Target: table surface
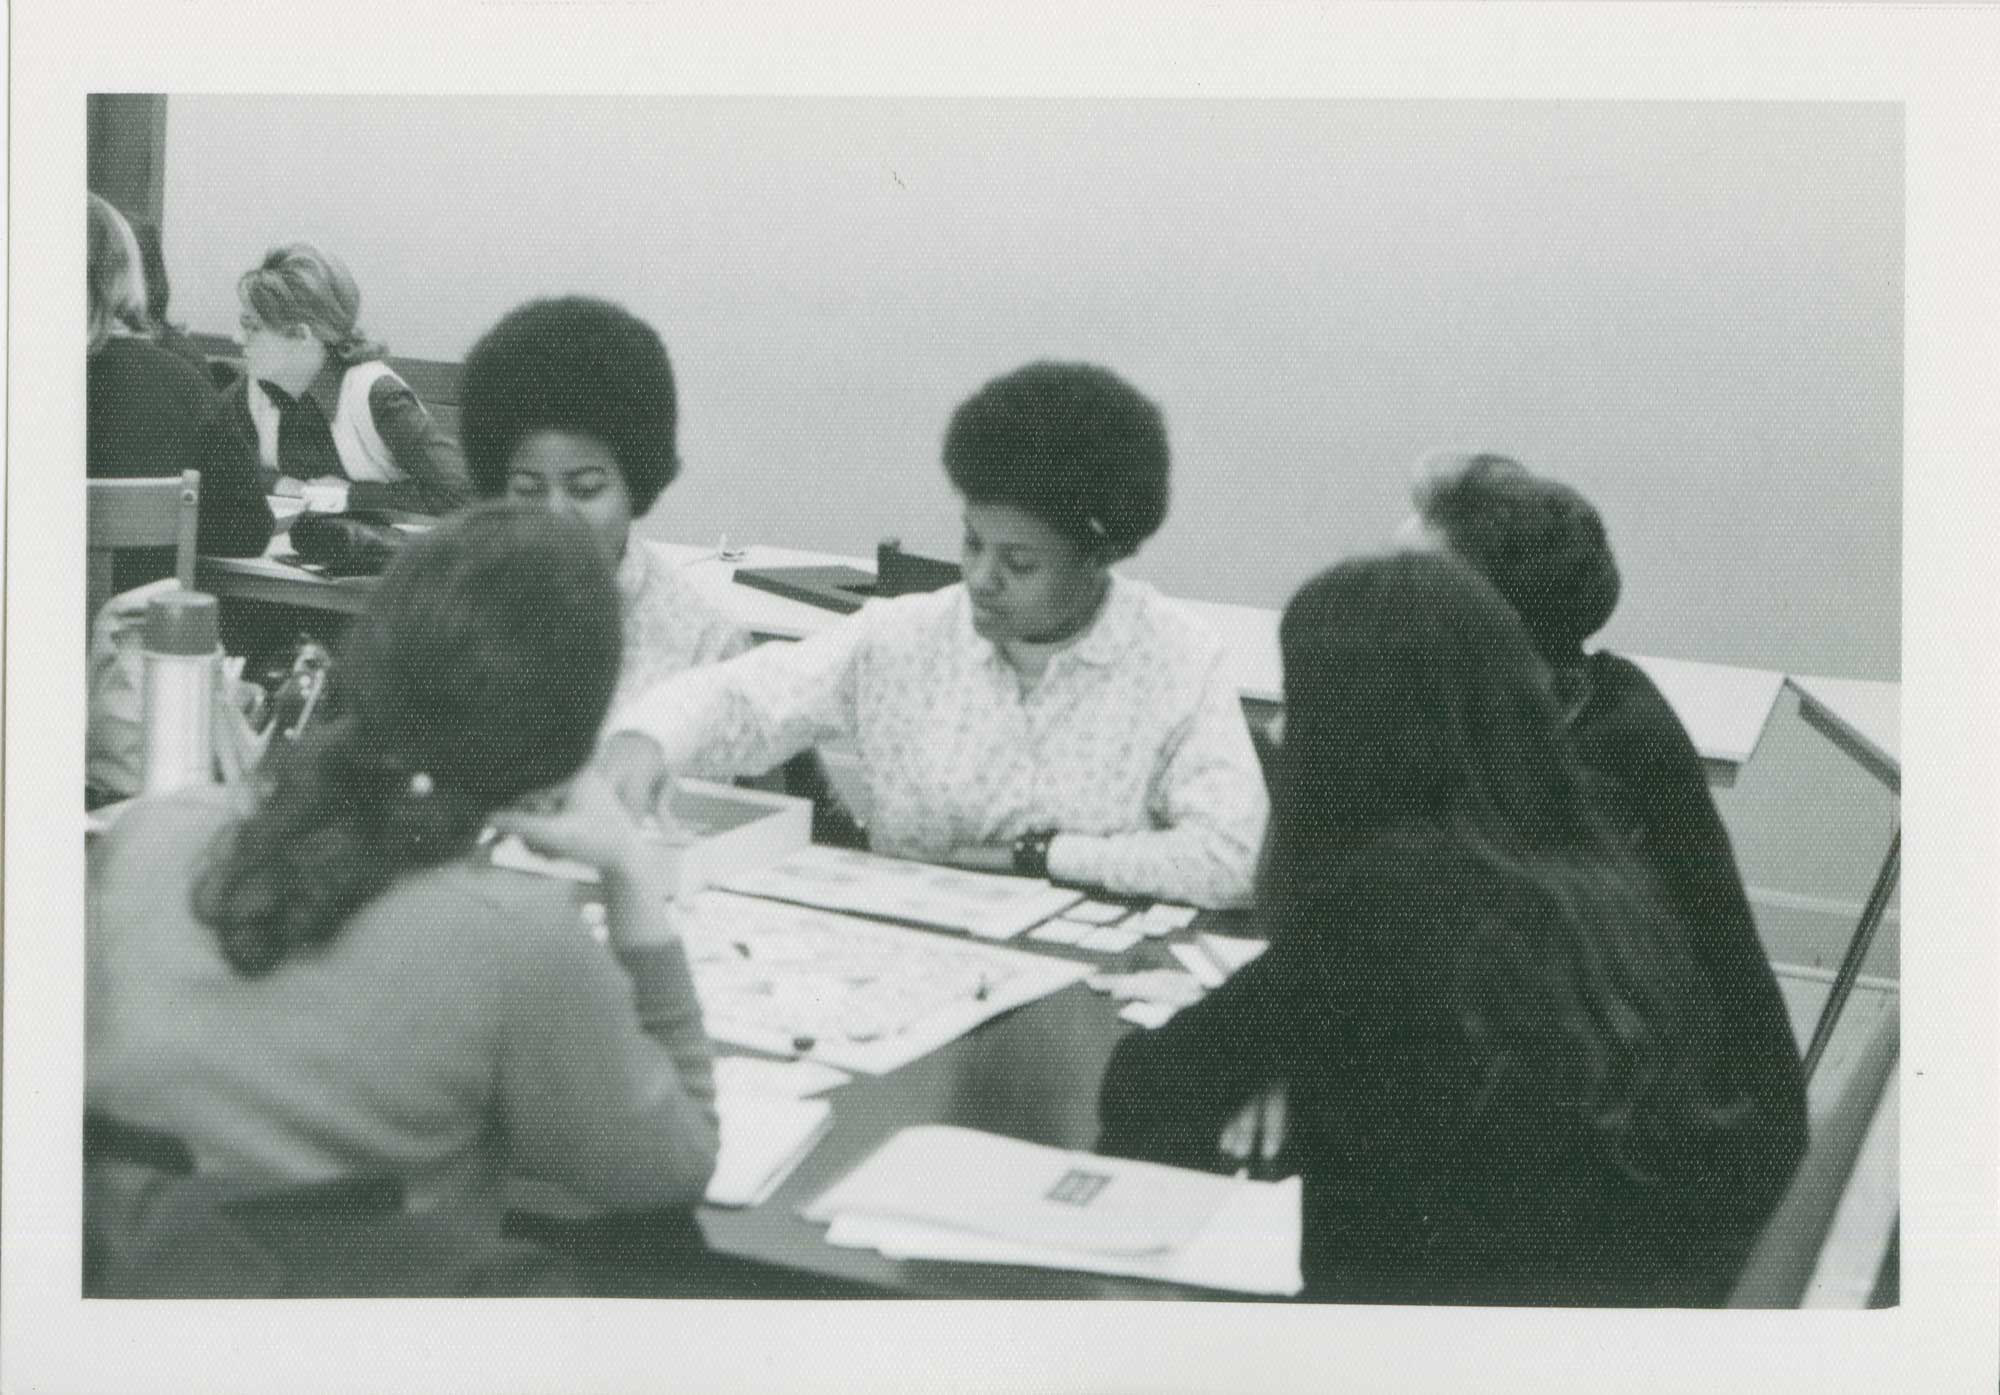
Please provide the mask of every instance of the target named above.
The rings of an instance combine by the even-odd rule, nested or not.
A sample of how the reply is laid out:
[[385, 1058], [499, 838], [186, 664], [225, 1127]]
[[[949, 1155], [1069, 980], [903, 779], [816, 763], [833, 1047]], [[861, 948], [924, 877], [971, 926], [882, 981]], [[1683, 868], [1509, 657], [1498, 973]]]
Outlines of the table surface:
[[[1681, 718], [1702, 756], [1724, 777], [1753, 756], [1786, 678], [1778, 672], [1632, 654]], [[678, 567], [686, 580], [749, 631], [766, 638], [799, 639], [840, 621], [841, 614], [733, 582], [736, 567], [845, 566], [873, 572], [872, 559], [763, 545], [749, 546], [739, 560], [722, 561], [713, 545], [645, 540]], [[356, 613], [365, 605], [372, 578], [330, 581], [277, 559], [290, 545], [281, 534], [260, 558], [202, 558], [201, 585], [220, 595]], [[1180, 603], [1208, 623], [1224, 643], [1239, 692], [1249, 702], [1276, 704], [1282, 698], [1282, 668], [1278, 639], [1279, 611], [1180, 598]]]
[[[1115, 1046], [1129, 1032], [1141, 1030], [1117, 1018], [1119, 1004], [1079, 983], [986, 1022], [968, 1034], [893, 1072], [878, 1076], [859, 1075], [823, 1096], [833, 1104], [832, 1129], [768, 1200], [750, 1208], [700, 1207], [697, 1219], [711, 1249], [719, 1254], [889, 1296], [1020, 1298], [1246, 1299], [1244, 1295], [1144, 1280], [1007, 1265], [889, 1259], [873, 1251], [826, 1245], [824, 1226], [807, 1221], [798, 1213], [901, 1128], [924, 1124], [953, 1124], [1058, 1147], [1088, 1150], [1096, 1140], [1098, 1087]], [[1016, 947], [1105, 966], [1106, 971], [1179, 966], [1164, 947], [1202, 930], [1243, 933], [1247, 918], [1243, 913], [1206, 913], [1187, 929], [1112, 957], [1017, 940]], [[569, 1210], [529, 1187], [519, 1187], [515, 1203], [527, 1209]]]

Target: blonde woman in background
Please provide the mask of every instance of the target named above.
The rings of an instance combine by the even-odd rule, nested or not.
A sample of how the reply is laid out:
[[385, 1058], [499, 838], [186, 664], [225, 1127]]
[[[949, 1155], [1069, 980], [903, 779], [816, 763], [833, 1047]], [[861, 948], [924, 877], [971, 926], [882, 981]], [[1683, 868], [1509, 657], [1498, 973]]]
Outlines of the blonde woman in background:
[[275, 248], [239, 281], [240, 329], [246, 368], [245, 382], [229, 392], [223, 408], [224, 430], [217, 433], [222, 449], [252, 461], [267, 486], [291, 493], [299, 482], [332, 479], [348, 482], [350, 506], [396, 508], [431, 514], [450, 513], [473, 497], [456, 443], [444, 433], [412, 390], [383, 359], [387, 351], [359, 329], [360, 290], [341, 260], [306, 243]]

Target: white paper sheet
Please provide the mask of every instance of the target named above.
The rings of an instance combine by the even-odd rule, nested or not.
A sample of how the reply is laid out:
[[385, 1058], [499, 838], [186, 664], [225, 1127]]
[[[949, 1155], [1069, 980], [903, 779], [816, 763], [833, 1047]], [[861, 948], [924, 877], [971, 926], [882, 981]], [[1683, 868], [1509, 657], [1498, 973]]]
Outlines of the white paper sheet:
[[1092, 930], [1077, 941], [1079, 947], [1087, 950], [1104, 953], [1121, 953], [1129, 949], [1143, 938], [1143, 932], [1136, 929], [1127, 929], [1122, 926], [1103, 926]]
[[827, 1242], [838, 1246], [874, 1249], [893, 1259], [920, 1259], [1024, 1265], [1147, 1279], [1253, 1294], [1291, 1296], [1301, 1291], [1302, 1185], [1298, 1177], [1275, 1183], [1237, 1182], [1222, 1206], [1187, 1246], [1164, 1257], [1134, 1257], [1028, 1247], [936, 1227], [851, 1216], [837, 1216], [828, 1229]]
[[756, 1057], [731, 1055], [717, 1058], [714, 1065], [718, 1095], [773, 1095], [789, 1098], [804, 1098], [819, 1094], [847, 1083], [852, 1078], [847, 1072], [810, 1060], [779, 1061]]

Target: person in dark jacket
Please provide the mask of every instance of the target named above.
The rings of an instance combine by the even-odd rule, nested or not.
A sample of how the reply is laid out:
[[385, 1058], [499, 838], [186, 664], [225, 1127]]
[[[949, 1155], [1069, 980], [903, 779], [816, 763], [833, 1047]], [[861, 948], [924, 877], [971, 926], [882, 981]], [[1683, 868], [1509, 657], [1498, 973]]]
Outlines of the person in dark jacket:
[[1271, 825], [1259, 874], [1257, 910], [1272, 947], [1215, 993], [1117, 1048], [1102, 1087], [1100, 1152], [1226, 1170], [1225, 1140], [1251, 1122], [1249, 1157], [1272, 1174], [1303, 1177], [1305, 1296], [1313, 1300], [1423, 1304], [1702, 1306], [1722, 1303], [1798, 1160], [1798, 1134], [1731, 1079], [1715, 1001], [1662, 894], [1599, 819], [1566, 743], [1543, 670], [1519, 618], [1483, 579], [1442, 552], [1348, 562], [1311, 581], [1289, 604], [1281, 628], [1287, 721], [1274, 758]]
[[[192, 467], [202, 472], [198, 543], [201, 552], [218, 555], [256, 555], [267, 545], [274, 521], [251, 460], [210, 449], [208, 432], [214, 428], [216, 396], [205, 374], [184, 359], [154, 344], [135, 329], [146, 322], [146, 289], [139, 246], [128, 222], [110, 203], [95, 195], [88, 195], [88, 325], [86, 466], [89, 479], [175, 476]], [[121, 592], [173, 573], [172, 549], [141, 549], [121, 555], [113, 584]]]
[[360, 288], [342, 261], [310, 244], [298, 243], [273, 249], [238, 281], [245, 378], [222, 395], [216, 447], [247, 463], [277, 493], [294, 493], [316, 480], [346, 483], [351, 509], [393, 509], [440, 516], [460, 508], [474, 497], [459, 448], [359, 326]]
[[1583, 643], [1607, 622], [1620, 596], [1620, 578], [1599, 512], [1575, 491], [1499, 455], [1471, 455], [1436, 459], [1415, 491], [1418, 520], [1430, 538], [1479, 571], [1517, 611], [1552, 677], [1571, 746], [1589, 774], [1603, 812], [1658, 881], [1723, 1014], [1723, 1035], [1738, 1085], [1802, 1139], [1807, 1126], [1801, 1057], [1783, 998], [1756, 928], [1727, 832], [1712, 797], [1699, 753], [1669, 704], [1637, 664], [1606, 649], [1585, 653]]

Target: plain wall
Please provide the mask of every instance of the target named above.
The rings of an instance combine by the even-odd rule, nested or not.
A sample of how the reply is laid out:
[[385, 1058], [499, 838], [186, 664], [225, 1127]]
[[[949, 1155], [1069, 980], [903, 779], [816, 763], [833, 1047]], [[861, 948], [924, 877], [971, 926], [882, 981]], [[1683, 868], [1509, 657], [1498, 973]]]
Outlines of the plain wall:
[[1605, 511], [1627, 584], [1605, 642], [1635, 651], [1808, 672], [1894, 679], [1899, 670], [1902, 218], [1900, 109], [1884, 104], [836, 100], [174, 96], [169, 100], [164, 215], [176, 319], [220, 333], [236, 323], [235, 278], [277, 242], [316, 239], [346, 258], [364, 289], [364, 325], [400, 354], [457, 360], [506, 308], [535, 295], [577, 291], [620, 299], [664, 332], [681, 382], [686, 473], [643, 527], [658, 537], [758, 541], [863, 554], [883, 535], [947, 555], [956, 548], [955, 506], [936, 455], [949, 411], [984, 380], [1034, 357], [1089, 358], [1114, 367], [1164, 405], [1176, 451], [1174, 515], [1129, 569], [1170, 591], [1275, 608], [1318, 567], [1383, 543], [1404, 514], [1411, 467], [1435, 449], [1497, 449], [1577, 485]]

